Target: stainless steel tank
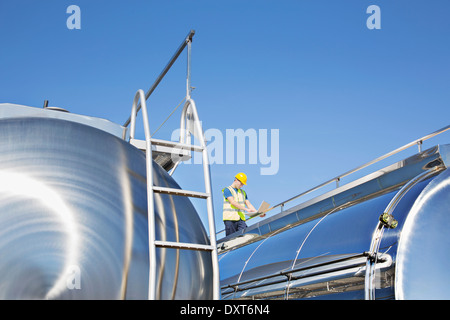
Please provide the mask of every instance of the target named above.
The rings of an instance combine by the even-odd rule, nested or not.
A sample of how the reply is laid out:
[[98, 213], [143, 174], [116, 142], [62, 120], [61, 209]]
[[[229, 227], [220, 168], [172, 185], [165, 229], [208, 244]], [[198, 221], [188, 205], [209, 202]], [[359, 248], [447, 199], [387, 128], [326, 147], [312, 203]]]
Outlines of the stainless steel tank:
[[[61, 112], [6, 104], [1, 104], [0, 110], [0, 299], [147, 299], [149, 263], [148, 248], [146, 178], [145, 155], [122, 139], [123, 128], [104, 120]], [[209, 252], [158, 248], [157, 299], [212, 299], [211, 258]], [[155, 202], [157, 239], [192, 243], [209, 244], [209, 240], [195, 209], [188, 198], [156, 193]], [[179, 188], [178, 184], [158, 164], [153, 163], [153, 182], [158, 186]]]
[[450, 248], [450, 241], [447, 235], [450, 225], [450, 172], [448, 168], [449, 145], [440, 145], [427, 150], [283, 212], [248, 228], [241, 233], [232, 235], [218, 241], [220, 247], [219, 258], [223, 299], [446, 299], [450, 298], [447, 252]]

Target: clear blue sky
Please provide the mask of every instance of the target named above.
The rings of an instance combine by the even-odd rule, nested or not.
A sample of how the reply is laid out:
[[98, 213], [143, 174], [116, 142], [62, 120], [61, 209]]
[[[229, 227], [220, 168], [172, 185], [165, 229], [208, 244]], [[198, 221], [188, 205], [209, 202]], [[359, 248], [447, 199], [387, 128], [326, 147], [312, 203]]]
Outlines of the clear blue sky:
[[[256, 207], [263, 199], [274, 205], [301, 192], [449, 124], [450, 78], [450, 2], [446, 0], [315, 0], [247, 1], [175, 0], [168, 1], [44, 0], [1, 0], [0, 8], [0, 101], [40, 107], [46, 98], [54, 106], [62, 107], [76, 113], [105, 118], [122, 125], [129, 116], [133, 97], [137, 89], [147, 90], [190, 30], [196, 30], [192, 50], [192, 85], [196, 87], [193, 93], [204, 129], [217, 129], [225, 135], [226, 129], [279, 129], [279, 169], [275, 175], [261, 175], [262, 164], [213, 164], [211, 168], [217, 229], [221, 231], [221, 189], [232, 182], [235, 173], [242, 171], [248, 174], [246, 191]], [[184, 53], [149, 101], [153, 132], [185, 95], [186, 58]], [[202, 191], [200, 165], [187, 165], [176, 170], [175, 177], [184, 188]], [[81, 10], [81, 30], [68, 30], [66, 8], [77, 4]], [[381, 8], [381, 29], [369, 30], [365, 22], [371, 15], [365, 12], [371, 4]], [[172, 131], [179, 122], [179, 112], [154, 137], [169, 139]], [[449, 133], [425, 144], [424, 148], [440, 143], [450, 143]]]

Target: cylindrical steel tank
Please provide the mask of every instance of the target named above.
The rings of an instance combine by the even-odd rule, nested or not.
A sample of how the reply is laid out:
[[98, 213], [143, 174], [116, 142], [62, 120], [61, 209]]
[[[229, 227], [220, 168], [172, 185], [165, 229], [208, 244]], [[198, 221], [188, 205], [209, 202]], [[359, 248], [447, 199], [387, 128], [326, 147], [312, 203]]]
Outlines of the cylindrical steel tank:
[[[447, 232], [450, 226], [450, 169], [446, 169], [444, 164], [448, 157], [448, 145], [431, 149], [387, 169], [374, 173], [353, 186], [312, 201], [308, 204], [295, 207], [265, 223], [236, 235], [232, 235], [218, 242], [222, 249], [219, 255], [223, 299], [407, 299], [450, 299], [447, 253], [450, 248]], [[380, 216], [391, 209], [390, 213], [399, 223], [394, 229], [380, 222]]]
[[[45, 114], [39, 110], [39, 117], [9, 114], [0, 121], [0, 299], [147, 299], [149, 266], [148, 249], [146, 176], [145, 154], [117, 136], [95, 127], [93, 118], [70, 122], [70, 116], [60, 116], [57, 111], [46, 110]], [[158, 259], [157, 278], [157, 299], [212, 299], [211, 257], [209, 252], [159, 248], [157, 252]], [[209, 245], [209, 240], [195, 209], [187, 197], [155, 194], [156, 227], [157, 239]], [[155, 185], [174, 188], [180, 187], [158, 164], [153, 163], [153, 180]]]
[[447, 234], [450, 229], [450, 169], [447, 169], [428, 184], [417, 198], [407, 217], [399, 240], [397, 260], [395, 293], [397, 298], [402, 299], [450, 299], [449, 283], [450, 278], [448, 270], [450, 263], [448, 256], [450, 245], [450, 239]]

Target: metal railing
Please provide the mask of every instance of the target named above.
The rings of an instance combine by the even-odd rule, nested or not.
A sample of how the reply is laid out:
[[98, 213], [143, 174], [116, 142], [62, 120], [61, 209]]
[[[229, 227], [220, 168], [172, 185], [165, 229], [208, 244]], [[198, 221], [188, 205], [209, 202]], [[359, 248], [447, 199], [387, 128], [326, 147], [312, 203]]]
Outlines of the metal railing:
[[447, 126], [425, 136], [421, 138], [415, 140], [403, 146], [381, 156], [364, 164], [346, 172], [337, 176], [318, 185], [297, 195], [286, 200], [272, 207], [272, 209], [280, 207], [282, 212], [285, 204], [322, 188], [334, 182], [336, 183], [336, 188], [339, 187], [339, 183], [341, 179], [374, 164], [392, 156], [396, 154], [413, 146], [418, 145], [418, 153], [422, 152], [422, 143], [427, 140], [436, 136], [450, 129], [450, 125]]

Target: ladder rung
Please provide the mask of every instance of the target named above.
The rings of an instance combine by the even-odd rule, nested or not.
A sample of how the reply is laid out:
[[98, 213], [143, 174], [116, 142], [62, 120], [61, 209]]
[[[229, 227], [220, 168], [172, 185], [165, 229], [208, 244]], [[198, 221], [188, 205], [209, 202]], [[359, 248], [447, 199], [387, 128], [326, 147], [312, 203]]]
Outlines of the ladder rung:
[[141, 150], [146, 150], [146, 142], [145, 140], [131, 139], [129, 140], [130, 144]]
[[201, 192], [184, 190], [172, 188], [154, 186], [153, 189], [154, 192], [176, 195], [192, 197], [200, 198], [205, 199], [211, 196], [209, 195], [211, 194]]
[[[204, 150], [204, 148], [200, 146], [188, 144], [184, 144], [177, 142], [164, 140], [156, 139], [149, 139], [151, 140], [151, 144], [157, 146], [161, 146], [173, 148], [180, 150], [187, 150], [196, 151], [200, 152]], [[141, 150], [145, 150], [146, 148], [146, 141], [144, 140], [134, 139], [130, 139], [130, 144]]]
[[215, 250], [215, 248], [210, 245], [197, 244], [189, 243], [174, 242], [168, 241], [154, 241], [155, 245], [158, 247], [172, 248], [179, 249], [197, 250], [210, 251]]
[[204, 150], [204, 148], [200, 146], [188, 144], [183, 144], [178, 142], [172, 141], [163, 140], [157, 139], [151, 139], [151, 143], [155, 145], [165, 146], [168, 147], [173, 147], [185, 150], [189, 150], [196, 151], [200, 152]]

